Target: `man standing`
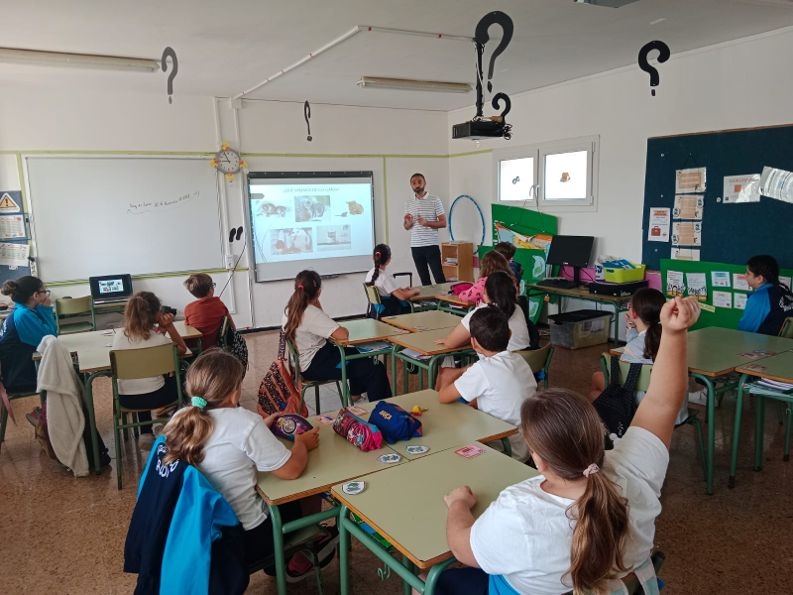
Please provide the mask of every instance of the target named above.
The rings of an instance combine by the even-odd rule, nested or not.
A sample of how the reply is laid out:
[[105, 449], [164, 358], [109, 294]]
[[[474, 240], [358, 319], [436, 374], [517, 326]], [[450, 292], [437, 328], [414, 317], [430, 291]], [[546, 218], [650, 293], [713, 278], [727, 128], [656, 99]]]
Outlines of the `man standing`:
[[403, 223], [404, 229], [410, 230], [411, 234], [410, 246], [415, 266], [421, 281], [422, 285], [431, 285], [430, 268], [436, 284], [444, 283], [445, 279], [441, 264], [438, 229], [446, 228], [446, 216], [442, 202], [438, 197], [427, 193], [425, 176], [420, 173], [414, 173], [410, 179], [410, 184], [415, 196], [407, 201]]

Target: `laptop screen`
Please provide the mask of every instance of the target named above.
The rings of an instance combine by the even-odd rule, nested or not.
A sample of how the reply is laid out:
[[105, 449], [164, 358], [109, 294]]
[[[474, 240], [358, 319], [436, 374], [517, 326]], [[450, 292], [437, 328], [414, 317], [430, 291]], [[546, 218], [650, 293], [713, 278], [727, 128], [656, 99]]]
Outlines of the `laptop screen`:
[[131, 276], [128, 274], [119, 274], [96, 277], [90, 277], [89, 280], [92, 298], [95, 300], [122, 300], [126, 299], [132, 295], [132, 289]]

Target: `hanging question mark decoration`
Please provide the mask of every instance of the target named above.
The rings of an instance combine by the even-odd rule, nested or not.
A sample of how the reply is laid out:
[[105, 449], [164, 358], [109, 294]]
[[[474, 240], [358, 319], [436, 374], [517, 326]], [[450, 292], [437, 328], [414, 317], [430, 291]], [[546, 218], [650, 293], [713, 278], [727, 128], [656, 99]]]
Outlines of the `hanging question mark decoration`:
[[304, 103], [304, 118], [306, 122], [307, 128], [307, 135], [306, 140], [310, 142], [312, 141], [312, 139], [309, 120], [311, 116], [311, 110], [310, 105], [308, 99]]
[[503, 101], [504, 108], [500, 115], [485, 117], [483, 113], [484, 97], [483, 86], [484, 78], [483, 59], [485, 46], [490, 39], [488, 31], [492, 25], [498, 25], [502, 30], [501, 40], [491, 55], [488, 67], [487, 86], [489, 93], [493, 91], [493, 85], [492, 80], [496, 58], [502, 54], [512, 39], [514, 28], [513, 22], [508, 15], [500, 11], [493, 11], [481, 18], [476, 27], [474, 38], [477, 59], [476, 68], [476, 114], [471, 122], [453, 126], [453, 138], [460, 138], [467, 137], [476, 140], [487, 137], [502, 137], [509, 141], [511, 137], [511, 125], [507, 124], [505, 118], [511, 108], [511, 101], [507, 94], [502, 92], [497, 93], [493, 96], [491, 104], [494, 109], [498, 109]]
[[167, 58], [170, 57], [172, 64], [172, 70], [167, 79], [167, 91], [169, 104], [172, 104], [173, 86], [173, 81], [178, 71], [178, 60], [175, 51], [168, 45], [163, 52], [161, 62], [161, 67], [163, 72], [167, 72]]
[[659, 74], [657, 69], [648, 63], [648, 54], [655, 50], [659, 52], [657, 63], [665, 63], [670, 58], [670, 49], [668, 45], [662, 41], [658, 40], [654, 40], [644, 45], [640, 50], [638, 56], [638, 63], [641, 69], [650, 75], [651, 96], [655, 96], [656, 93], [654, 87], [658, 86], [659, 82]]

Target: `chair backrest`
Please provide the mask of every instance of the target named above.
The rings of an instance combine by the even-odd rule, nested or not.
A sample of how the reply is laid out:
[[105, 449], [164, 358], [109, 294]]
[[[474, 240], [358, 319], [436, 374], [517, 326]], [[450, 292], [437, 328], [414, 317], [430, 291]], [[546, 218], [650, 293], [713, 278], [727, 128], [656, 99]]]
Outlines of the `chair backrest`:
[[793, 338], [793, 316], [788, 316], [790, 317], [785, 318], [779, 333], [779, 337]]
[[124, 380], [145, 378], [172, 373], [178, 374], [180, 369], [179, 355], [175, 344], [169, 344], [133, 349], [110, 350], [110, 356], [113, 381], [120, 379]]
[[381, 297], [379, 291], [375, 285], [371, 283], [365, 283], [363, 284], [367, 299], [367, 300], [370, 305], [379, 304], [381, 303]]
[[[652, 364], [643, 364], [641, 372], [637, 383], [636, 390], [646, 392], [649, 387], [652, 368]], [[611, 362], [611, 358], [610, 354], [604, 352], [601, 356], [601, 367], [605, 377], [606, 384], [610, 384]], [[620, 375], [620, 382], [624, 382], [630, 368], [630, 363], [619, 361]]]
[[292, 370], [294, 382], [296, 383], [301, 380], [302, 376], [299, 363], [299, 353], [296, 346], [292, 340], [286, 339], [285, 338], [287, 354], [287, 361], [291, 370]]
[[218, 331], [218, 338], [217, 345], [224, 349], [228, 348], [227, 339], [227, 333], [229, 328], [230, 322], [229, 316], [224, 316], [222, 322]]
[[547, 372], [553, 353], [553, 348], [551, 344], [548, 344], [536, 350], [523, 350], [517, 351], [529, 365], [534, 373], [544, 370]]
[[92, 299], [90, 295], [77, 298], [60, 298], [56, 299], [55, 305], [56, 315], [61, 316], [91, 313], [92, 309]]

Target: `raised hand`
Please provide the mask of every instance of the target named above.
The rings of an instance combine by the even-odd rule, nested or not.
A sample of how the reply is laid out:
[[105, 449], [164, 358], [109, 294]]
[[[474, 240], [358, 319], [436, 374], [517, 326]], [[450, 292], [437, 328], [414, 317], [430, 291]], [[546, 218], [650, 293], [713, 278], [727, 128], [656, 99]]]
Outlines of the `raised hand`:
[[667, 302], [663, 307], [660, 314], [660, 320], [664, 331], [682, 331], [692, 326], [698, 320], [700, 312], [700, 306], [698, 300], [694, 297], [680, 298], [682, 297], [676, 297]]

